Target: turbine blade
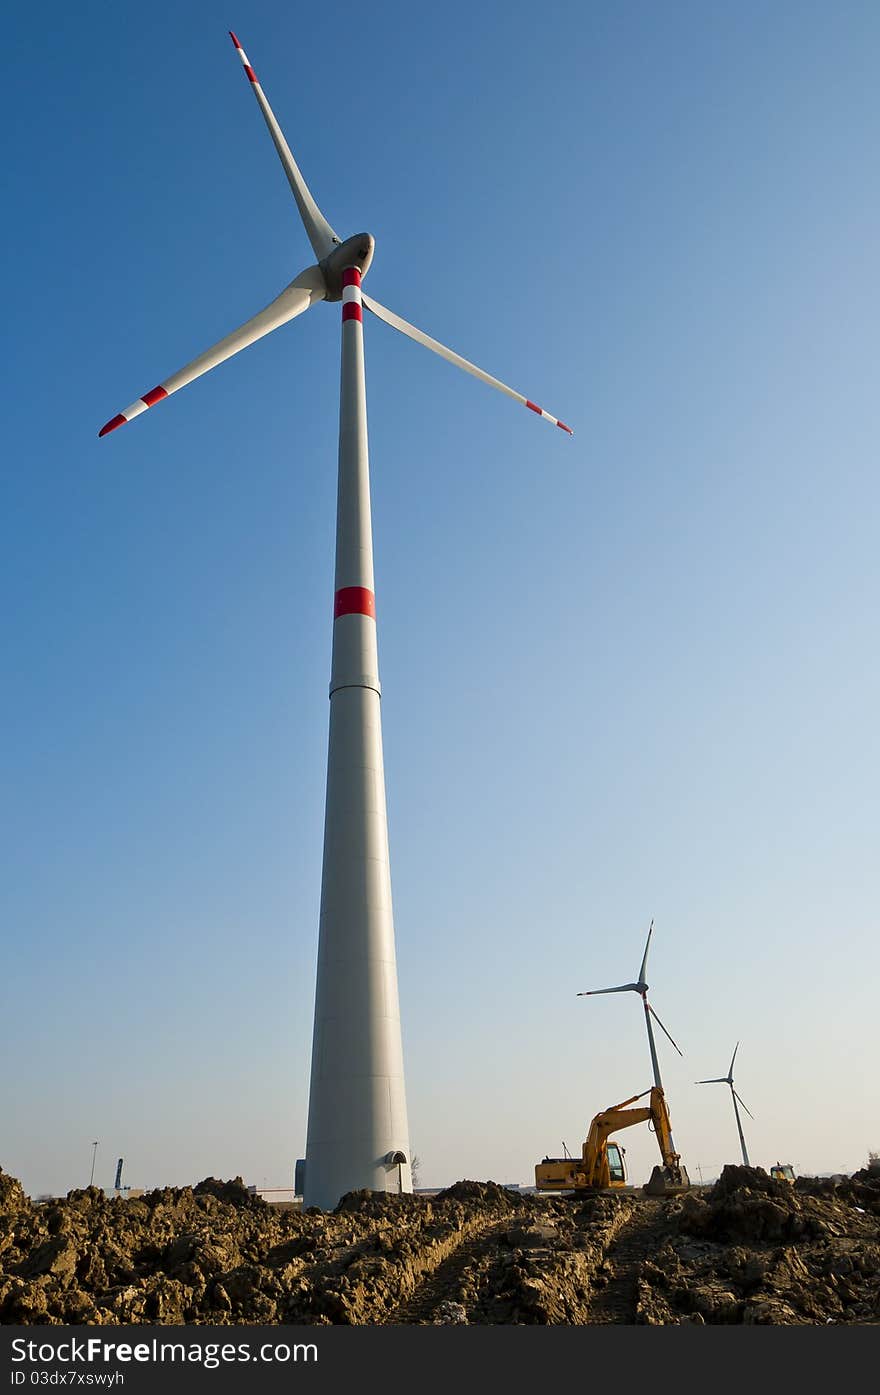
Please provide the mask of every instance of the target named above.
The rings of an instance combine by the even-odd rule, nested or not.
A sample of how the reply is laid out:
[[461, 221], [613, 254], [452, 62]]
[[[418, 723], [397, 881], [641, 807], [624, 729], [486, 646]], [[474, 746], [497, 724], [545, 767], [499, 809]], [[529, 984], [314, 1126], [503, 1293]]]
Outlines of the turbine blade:
[[646, 1006], [648, 1010], [658, 1023], [665, 1034], [675, 1048], [679, 1055], [683, 1056], [683, 1053], [650, 1004], [646, 1002]]
[[639, 973], [639, 981], [644, 983], [649, 949], [654, 924], [653, 917], [650, 925], [645, 947], [643, 959]]
[[601, 990], [592, 990], [578, 993], [577, 996], [588, 996], [606, 994], [632, 990], [638, 992], [638, 984], [628, 984]]
[[733, 1067], [736, 1056], [738, 1050], [739, 1042], [737, 1042], [731, 1061], [728, 1074], [732, 1082], [733, 1076]]
[[501, 391], [569, 434], [573, 434], [572, 429], [527, 398], [418, 329], [362, 292], [362, 303], [375, 315], [389, 325], [485, 383]]
[[313, 266], [302, 273], [275, 299], [267, 307], [179, 371], [140, 398], [104, 425], [98, 434], [102, 437], [124, 424], [233, 355], [305, 311], [316, 301], [323, 299], [325, 294], [323, 277], [318, 267]]
[[754, 1119], [754, 1117], [737, 1092], [733, 1090], [735, 1097], [739, 1103], [746, 1111], [749, 1116]]
[[251, 65], [236, 35], [229, 31], [259, 105], [289, 182], [305, 229], [316, 256], [320, 261], [341, 241], [324, 217], [309, 190]]
[[712, 1078], [707, 1080], [703, 1080], [695, 1082], [699, 1084], [706, 1083], [730, 1083], [726, 1077], [724, 1078]]

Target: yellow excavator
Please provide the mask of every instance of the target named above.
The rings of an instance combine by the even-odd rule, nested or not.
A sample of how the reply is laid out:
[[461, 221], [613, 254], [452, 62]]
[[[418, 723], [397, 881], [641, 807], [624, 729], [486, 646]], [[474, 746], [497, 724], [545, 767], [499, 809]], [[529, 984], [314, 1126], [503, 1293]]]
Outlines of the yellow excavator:
[[[644, 1188], [646, 1194], [656, 1196], [675, 1194], [689, 1189], [690, 1181], [678, 1153], [674, 1150], [669, 1112], [662, 1087], [654, 1086], [649, 1090], [630, 1098], [599, 1113], [593, 1118], [580, 1158], [546, 1158], [534, 1168], [537, 1191], [572, 1191], [578, 1193], [626, 1186], [626, 1171], [622, 1149], [615, 1143], [608, 1143], [609, 1136], [618, 1130], [643, 1122], [648, 1122], [656, 1136], [663, 1164], [655, 1166], [650, 1179]], [[647, 1095], [651, 1096], [648, 1105], [633, 1109], [628, 1107]]]
[[786, 1182], [793, 1186], [796, 1180], [794, 1170], [791, 1164], [783, 1164], [778, 1162], [770, 1168], [770, 1176], [777, 1180]]

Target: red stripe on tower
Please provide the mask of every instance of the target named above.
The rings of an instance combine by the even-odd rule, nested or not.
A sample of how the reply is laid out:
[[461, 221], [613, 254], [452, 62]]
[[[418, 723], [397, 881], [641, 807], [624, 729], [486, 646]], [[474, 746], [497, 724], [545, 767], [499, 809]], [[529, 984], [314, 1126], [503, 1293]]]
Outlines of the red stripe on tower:
[[375, 600], [374, 593], [366, 588], [354, 586], [339, 589], [335, 594], [334, 607], [334, 619], [350, 614], [362, 614], [375, 619]]
[[356, 267], [348, 267], [343, 271], [342, 320], [343, 324], [348, 321], [355, 320], [362, 323], [363, 319], [360, 294], [361, 278], [360, 270]]
[[143, 395], [141, 399], [149, 408], [169, 395], [167, 391], [160, 385]]

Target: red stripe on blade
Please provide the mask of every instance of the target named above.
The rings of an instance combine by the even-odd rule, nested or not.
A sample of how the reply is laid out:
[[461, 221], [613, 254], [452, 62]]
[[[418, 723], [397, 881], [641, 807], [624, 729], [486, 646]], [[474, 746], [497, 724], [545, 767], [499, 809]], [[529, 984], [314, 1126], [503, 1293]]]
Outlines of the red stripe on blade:
[[343, 286], [349, 286], [353, 285], [359, 287], [361, 286], [361, 273], [358, 267], [349, 267], [344, 270], [342, 280]]
[[244, 64], [244, 69], [251, 83], [257, 86], [258, 80], [252, 67], [247, 64]]
[[334, 611], [334, 619], [349, 614], [362, 614], [375, 619], [375, 599], [374, 594], [371, 590], [361, 587], [345, 587], [335, 592]]
[[149, 408], [169, 395], [162, 386], [157, 386], [149, 392], [143, 395], [141, 399]]
[[356, 320], [363, 323], [362, 309], [360, 305], [354, 302], [347, 302], [343, 304], [342, 315], [342, 319], [343, 323], [350, 320]]
[[233, 31], [229, 31], [230, 36], [236, 48], [240, 50], [242, 47], [237, 37]]
[[104, 436], [127, 422], [127, 418], [123, 414], [118, 414], [104, 425], [98, 433], [99, 438]]
[[572, 428], [571, 428], [561, 421], [557, 421], [558, 427], [563, 430], [569, 434], [573, 434]]
[[526, 404], [527, 408], [540, 415], [542, 415], [542, 409], [537, 405], [531, 401], [527, 399]]

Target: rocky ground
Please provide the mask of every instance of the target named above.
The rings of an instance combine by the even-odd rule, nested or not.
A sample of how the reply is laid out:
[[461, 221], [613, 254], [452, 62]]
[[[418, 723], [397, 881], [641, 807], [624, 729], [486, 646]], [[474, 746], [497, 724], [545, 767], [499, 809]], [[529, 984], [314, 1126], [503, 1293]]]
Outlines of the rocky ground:
[[331, 1213], [280, 1211], [249, 1195], [239, 1180], [157, 1190], [133, 1200], [107, 1199], [98, 1188], [71, 1191], [65, 1199], [33, 1206], [16, 1180], [0, 1171], [0, 1321], [5, 1324], [270, 1323], [315, 1324], [880, 1324], [880, 1178], [863, 1171], [841, 1182], [801, 1178], [794, 1187], [773, 1180], [761, 1169], [727, 1167], [713, 1189], [659, 1200], [628, 1192], [577, 1199], [516, 1194], [491, 1183], [460, 1182], [431, 1198], [354, 1192]]

